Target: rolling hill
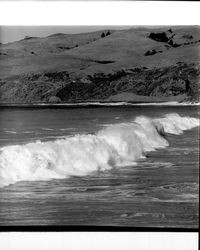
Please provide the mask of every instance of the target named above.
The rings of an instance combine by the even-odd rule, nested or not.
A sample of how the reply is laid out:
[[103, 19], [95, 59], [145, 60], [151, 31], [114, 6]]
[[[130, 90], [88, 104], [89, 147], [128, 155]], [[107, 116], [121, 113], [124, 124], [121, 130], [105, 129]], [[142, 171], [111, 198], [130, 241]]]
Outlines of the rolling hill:
[[62, 102], [99, 101], [122, 101], [127, 100], [132, 102], [137, 101], [161, 101], [174, 100], [183, 101], [187, 100], [194, 101], [199, 101], [199, 78], [200, 72], [199, 61], [200, 57], [199, 53], [200, 49], [200, 28], [196, 26], [175, 26], [167, 27], [163, 26], [158, 28], [146, 27], [138, 27], [127, 30], [104, 30], [95, 32], [78, 34], [66, 34], [58, 33], [44, 38], [34, 37], [26, 37], [19, 41], [0, 45], [0, 103]]

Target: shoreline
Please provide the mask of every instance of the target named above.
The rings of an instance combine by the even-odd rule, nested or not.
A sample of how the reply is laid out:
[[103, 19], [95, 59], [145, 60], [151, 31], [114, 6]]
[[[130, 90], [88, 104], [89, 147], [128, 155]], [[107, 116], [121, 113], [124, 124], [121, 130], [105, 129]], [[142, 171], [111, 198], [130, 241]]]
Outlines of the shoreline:
[[0, 108], [52, 108], [57, 107], [63, 108], [61, 107], [70, 108], [75, 108], [94, 107], [113, 107], [132, 106], [200, 106], [200, 102], [196, 103], [180, 102], [175, 102], [171, 101], [173, 102], [91, 102], [63, 103], [56, 103], [52, 104], [48, 103], [33, 103], [29, 104], [25, 103], [4, 103], [0, 104]]

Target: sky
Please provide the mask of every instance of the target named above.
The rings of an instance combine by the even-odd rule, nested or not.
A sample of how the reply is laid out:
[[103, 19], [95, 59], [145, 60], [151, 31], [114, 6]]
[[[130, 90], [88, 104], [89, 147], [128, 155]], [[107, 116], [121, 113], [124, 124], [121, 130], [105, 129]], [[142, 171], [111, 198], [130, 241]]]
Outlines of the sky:
[[43, 37], [58, 33], [72, 34], [89, 32], [106, 29], [127, 29], [132, 27], [130, 26], [0, 26], [0, 42], [2, 43], [6, 43], [20, 40], [24, 38], [26, 36], [30, 36]]

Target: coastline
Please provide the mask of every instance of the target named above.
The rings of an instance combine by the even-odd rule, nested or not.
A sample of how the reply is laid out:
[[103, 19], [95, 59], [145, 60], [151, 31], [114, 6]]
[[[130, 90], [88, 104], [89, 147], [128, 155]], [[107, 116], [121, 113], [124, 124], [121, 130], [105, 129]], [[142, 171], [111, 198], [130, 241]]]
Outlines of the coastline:
[[25, 103], [2, 103], [0, 104], [0, 108], [52, 108], [56, 107], [63, 108], [75, 108], [94, 107], [111, 107], [130, 106], [200, 106], [200, 102], [194, 102], [196, 103], [188, 102], [178, 102], [172, 101], [170, 102], [91, 102], [63, 103], [52, 103], [54, 104], [46, 103], [33, 103], [29, 104]]

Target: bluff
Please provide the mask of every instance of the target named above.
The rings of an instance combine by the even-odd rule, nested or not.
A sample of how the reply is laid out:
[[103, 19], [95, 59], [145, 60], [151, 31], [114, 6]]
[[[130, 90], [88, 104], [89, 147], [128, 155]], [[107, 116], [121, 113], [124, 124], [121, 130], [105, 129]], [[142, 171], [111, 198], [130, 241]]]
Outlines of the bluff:
[[45, 102], [49, 103], [66, 102], [112, 101], [148, 102], [173, 101], [186, 101], [199, 102], [199, 87], [200, 65], [199, 61], [200, 35], [200, 27], [192, 26], [175, 26], [173, 27], [159, 27], [155, 28], [145, 27], [139, 27], [126, 30], [104, 30], [95, 32], [71, 35], [63, 34], [56, 34], [43, 38], [31, 37], [27, 37], [20, 41], [0, 45], [0, 103], [26, 103]]

